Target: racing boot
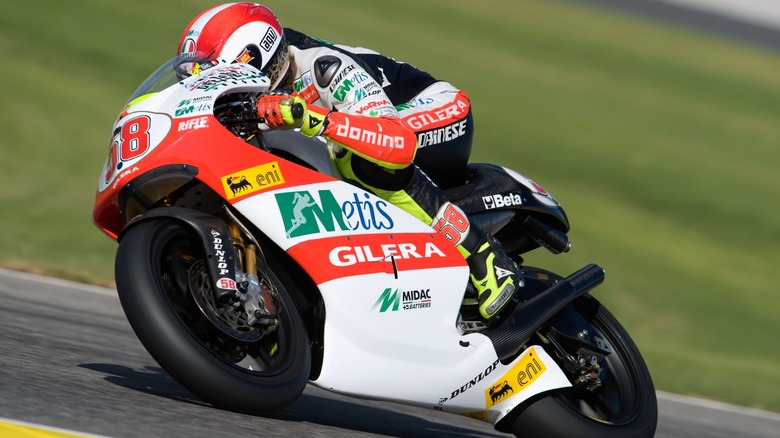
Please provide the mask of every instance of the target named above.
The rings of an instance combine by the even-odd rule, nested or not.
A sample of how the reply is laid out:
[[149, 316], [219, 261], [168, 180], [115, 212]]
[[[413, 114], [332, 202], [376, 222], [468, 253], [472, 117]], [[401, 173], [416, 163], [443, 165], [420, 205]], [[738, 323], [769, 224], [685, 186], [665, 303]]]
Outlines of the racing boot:
[[466, 259], [471, 271], [471, 281], [476, 290], [479, 307], [479, 314], [489, 322], [495, 318], [514, 298], [516, 290], [524, 285], [517, 265], [503, 250], [500, 244], [492, 235], [487, 234], [479, 241], [474, 252], [468, 251]]

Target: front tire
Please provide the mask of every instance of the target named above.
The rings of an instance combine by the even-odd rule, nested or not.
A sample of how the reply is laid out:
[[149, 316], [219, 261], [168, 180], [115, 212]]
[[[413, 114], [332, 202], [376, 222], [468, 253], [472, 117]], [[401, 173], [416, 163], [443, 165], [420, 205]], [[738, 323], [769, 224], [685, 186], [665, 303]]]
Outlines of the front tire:
[[279, 266], [269, 260], [270, 271], [264, 273], [274, 291], [279, 324], [275, 330], [244, 342], [221, 333], [200, 310], [192, 295], [190, 277], [204, 258], [204, 252], [186, 230], [171, 219], [140, 222], [125, 233], [117, 252], [115, 273], [120, 302], [135, 333], [152, 356], [172, 377], [197, 396], [219, 408], [250, 414], [264, 414], [284, 408], [298, 398], [307, 383], [311, 365], [311, 355], [307, 333], [292, 300], [274, 272]]

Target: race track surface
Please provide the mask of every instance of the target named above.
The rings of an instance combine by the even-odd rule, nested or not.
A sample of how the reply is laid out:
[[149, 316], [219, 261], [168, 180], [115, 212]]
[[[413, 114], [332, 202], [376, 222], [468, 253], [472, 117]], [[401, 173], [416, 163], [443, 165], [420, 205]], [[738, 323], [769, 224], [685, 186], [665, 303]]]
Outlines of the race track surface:
[[[199, 400], [167, 375], [145, 351], [126, 321], [115, 291], [0, 269], [0, 418], [0, 437], [67, 436], [51, 432], [23, 433], [12, 421], [57, 428], [76, 433], [120, 438], [157, 436], [191, 438], [195, 437], [244, 436], [287, 437], [291, 436], [324, 437], [502, 437], [488, 424], [459, 416], [383, 402], [352, 399], [324, 391], [310, 386], [296, 403], [273, 417], [255, 417], [215, 409]], [[662, 393], [659, 397], [660, 407], [659, 437], [777, 437], [780, 430], [780, 415]]]

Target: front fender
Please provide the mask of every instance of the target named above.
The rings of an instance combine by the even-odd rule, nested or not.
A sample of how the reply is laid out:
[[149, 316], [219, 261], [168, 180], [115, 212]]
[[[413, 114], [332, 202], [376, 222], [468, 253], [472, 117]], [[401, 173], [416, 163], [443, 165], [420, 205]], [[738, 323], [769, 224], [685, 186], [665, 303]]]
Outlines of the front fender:
[[129, 229], [142, 222], [167, 219], [175, 221], [193, 233], [205, 253], [210, 277], [218, 297], [233, 295], [236, 291], [235, 253], [230, 232], [227, 224], [219, 218], [193, 209], [181, 207], [165, 207], [148, 210], [142, 215], [135, 218], [126, 225], [116, 238], [120, 242]]

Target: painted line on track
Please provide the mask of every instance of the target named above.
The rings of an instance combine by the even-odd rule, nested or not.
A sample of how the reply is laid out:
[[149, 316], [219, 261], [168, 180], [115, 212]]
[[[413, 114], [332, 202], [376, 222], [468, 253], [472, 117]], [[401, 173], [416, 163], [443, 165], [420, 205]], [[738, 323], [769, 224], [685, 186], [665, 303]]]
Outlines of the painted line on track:
[[59, 428], [52, 427], [4, 418], [0, 417], [0, 436], [7, 438], [108, 438], [104, 436], [90, 434]]
[[74, 290], [84, 291], [101, 295], [117, 297], [117, 293], [114, 289], [110, 288], [86, 284], [73, 281], [24, 272], [20, 271], [16, 271], [4, 268], [0, 268], [0, 275], [12, 278], [33, 281], [39, 283], [58, 287], [62, 287]]
[[751, 417], [764, 419], [780, 423], [780, 413], [776, 413], [759, 409], [735, 405], [717, 401], [682, 395], [660, 391], [656, 392], [658, 400], [664, 400], [713, 410], [738, 414]]

